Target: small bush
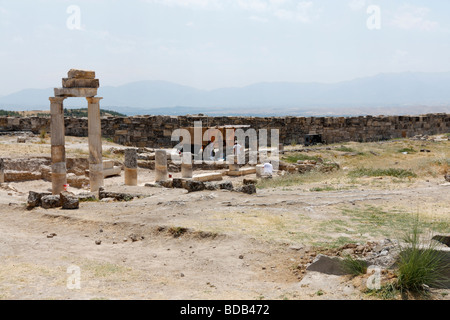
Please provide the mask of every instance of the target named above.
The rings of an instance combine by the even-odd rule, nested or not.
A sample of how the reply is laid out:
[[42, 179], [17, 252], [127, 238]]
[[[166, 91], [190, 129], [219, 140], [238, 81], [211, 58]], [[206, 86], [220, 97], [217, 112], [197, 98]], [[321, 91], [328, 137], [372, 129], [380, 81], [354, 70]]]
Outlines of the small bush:
[[398, 278], [397, 285], [400, 291], [423, 292], [424, 288], [423, 285], [438, 287], [449, 280], [445, 275], [445, 271], [450, 267], [446, 261], [443, 254], [434, 248], [437, 245], [432, 242], [428, 245], [423, 245], [420, 240], [419, 220], [417, 219], [410, 233], [406, 234], [404, 240], [409, 246], [402, 250], [399, 256], [398, 267]]

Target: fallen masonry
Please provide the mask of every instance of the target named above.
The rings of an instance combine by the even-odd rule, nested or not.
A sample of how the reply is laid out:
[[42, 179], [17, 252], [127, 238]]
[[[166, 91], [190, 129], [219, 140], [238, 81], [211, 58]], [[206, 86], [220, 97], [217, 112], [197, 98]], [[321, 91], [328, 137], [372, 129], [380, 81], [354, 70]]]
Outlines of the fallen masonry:
[[100, 200], [108, 198], [112, 198], [116, 200], [117, 201], [130, 201], [134, 199], [135, 198], [139, 198], [146, 197], [145, 195], [137, 194], [124, 193], [114, 192], [108, 192], [103, 189], [105, 188], [100, 188], [99, 193], [99, 198]]

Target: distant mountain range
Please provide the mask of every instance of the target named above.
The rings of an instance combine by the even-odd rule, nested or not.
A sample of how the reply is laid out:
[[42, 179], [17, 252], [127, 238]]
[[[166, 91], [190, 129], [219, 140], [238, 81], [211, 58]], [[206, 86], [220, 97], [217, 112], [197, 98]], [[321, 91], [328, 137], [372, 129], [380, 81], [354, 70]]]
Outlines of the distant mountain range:
[[[224, 88], [207, 91], [164, 81], [141, 81], [114, 87], [110, 86], [100, 87], [98, 96], [105, 98], [101, 101], [101, 107], [129, 115], [144, 114], [155, 114], [178, 115], [203, 113], [209, 115], [229, 115], [266, 116], [299, 115], [309, 116], [328, 115], [395, 114], [415, 114], [433, 112], [450, 112], [450, 72], [440, 73], [408, 73], [384, 74], [342, 82], [329, 84], [315, 83], [267, 82], [254, 84], [249, 86]], [[46, 89], [26, 89], [0, 98], [0, 109], [16, 111], [21, 110], [44, 110], [49, 108], [49, 97], [53, 95], [53, 88]], [[86, 107], [86, 100], [70, 98], [65, 101], [65, 107]]]

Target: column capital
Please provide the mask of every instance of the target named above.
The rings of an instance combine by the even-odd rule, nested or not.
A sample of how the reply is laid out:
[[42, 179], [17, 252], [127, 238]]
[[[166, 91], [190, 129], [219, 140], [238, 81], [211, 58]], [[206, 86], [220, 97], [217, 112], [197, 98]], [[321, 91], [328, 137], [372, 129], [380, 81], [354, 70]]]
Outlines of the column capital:
[[87, 100], [89, 104], [95, 104], [99, 103], [100, 100], [104, 98], [100, 97], [86, 97]]
[[53, 103], [61, 103], [67, 98], [65, 97], [49, 97], [50, 102]]

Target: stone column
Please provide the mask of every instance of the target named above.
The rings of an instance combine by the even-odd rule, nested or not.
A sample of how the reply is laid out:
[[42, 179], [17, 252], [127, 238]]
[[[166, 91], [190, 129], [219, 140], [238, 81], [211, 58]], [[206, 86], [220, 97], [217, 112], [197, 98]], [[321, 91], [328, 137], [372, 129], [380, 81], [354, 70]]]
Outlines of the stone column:
[[64, 119], [63, 102], [66, 97], [50, 97], [51, 121], [51, 148], [52, 170], [52, 191], [53, 195], [60, 194], [64, 189], [64, 185], [67, 184], [66, 169], [65, 140], [65, 130]]
[[156, 150], [155, 153], [155, 182], [157, 182], [164, 181], [168, 179], [167, 158], [167, 154], [165, 150]]
[[132, 148], [130, 148], [125, 150], [125, 157], [124, 164], [125, 170], [124, 168], [125, 174], [125, 185], [130, 186], [137, 186], [137, 150]]
[[191, 179], [193, 176], [192, 154], [191, 152], [183, 152], [182, 157], [181, 172], [182, 178]]
[[99, 101], [103, 98], [97, 97], [87, 97], [88, 105], [88, 132], [89, 154], [89, 168], [90, 188], [91, 192], [96, 192], [104, 185], [104, 181], [102, 157], [101, 123]]
[[0, 183], [4, 183], [5, 182], [4, 175], [4, 160], [2, 159], [0, 159]]

